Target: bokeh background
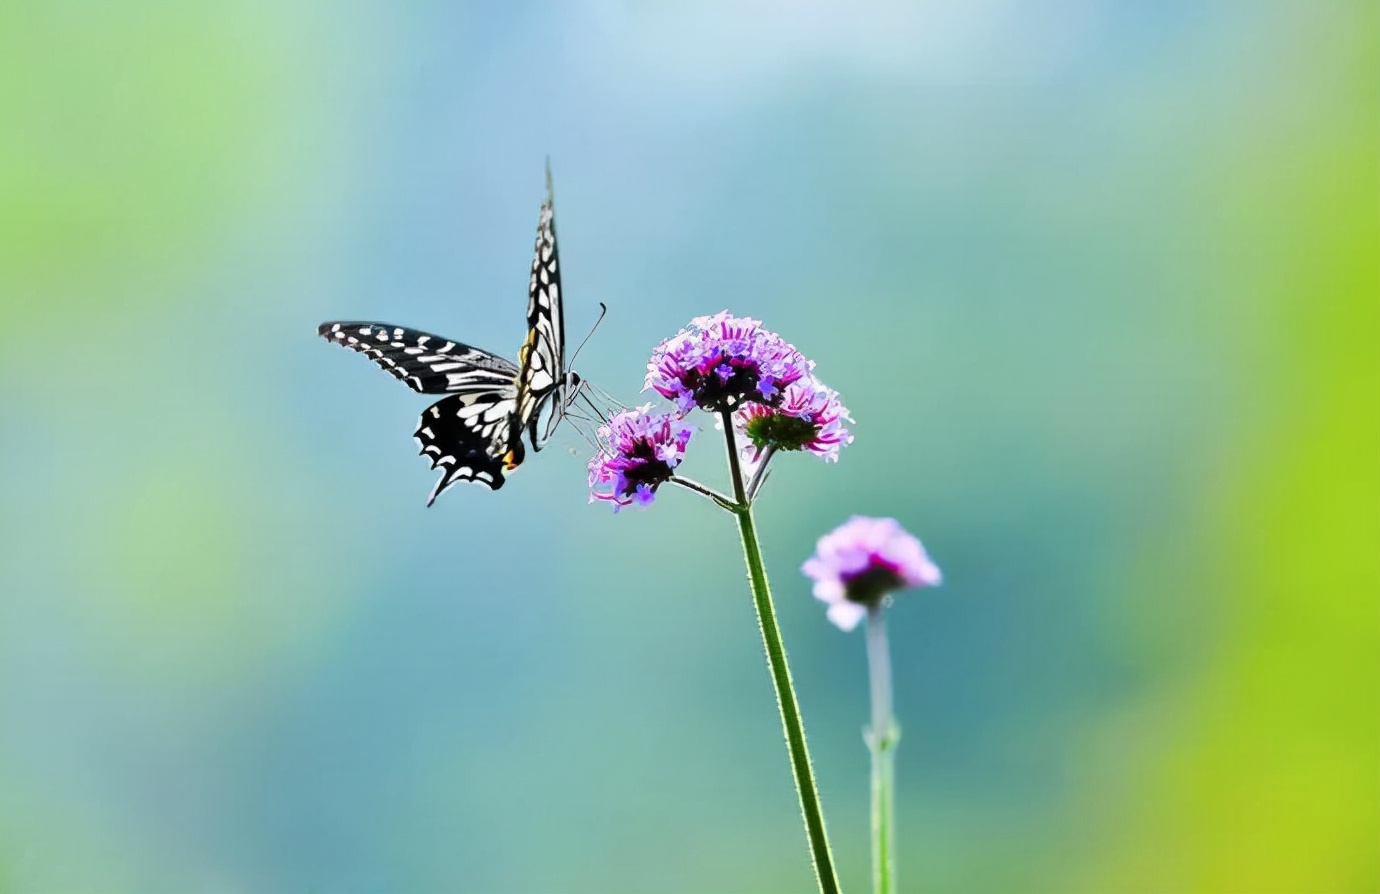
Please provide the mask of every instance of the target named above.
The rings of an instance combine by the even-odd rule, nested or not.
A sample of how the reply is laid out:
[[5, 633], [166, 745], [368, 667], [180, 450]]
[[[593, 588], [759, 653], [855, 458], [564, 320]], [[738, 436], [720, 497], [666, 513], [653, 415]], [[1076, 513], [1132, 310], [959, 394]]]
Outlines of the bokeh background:
[[[854, 411], [857, 440], [835, 467], [798, 457], [781, 461], [758, 513], [839, 862], [848, 889], [868, 889], [863, 641], [830, 628], [796, 570], [820, 534], [854, 512], [895, 516], [923, 538], [947, 576], [943, 589], [901, 596], [892, 614], [900, 720], [900, 875], [908, 891], [1373, 891], [1380, 887], [1380, 276], [1380, 16], [1372, 2], [526, 3], [0, 3], [0, 889], [9, 892], [785, 892], [811, 887], [806, 852], [732, 523], [705, 503], [673, 491], [639, 514], [586, 505], [582, 441], [572, 432], [496, 493], [460, 487], [425, 509], [432, 477], [410, 436], [425, 400], [313, 332], [323, 318], [384, 318], [515, 353], [546, 155], [552, 157], [572, 340], [609, 307], [578, 368], [631, 403], [652, 345], [696, 315], [725, 309], [762, 318], [810, 355]], [[698, 472], [722, 480], [712, 431], [693, 447]]]

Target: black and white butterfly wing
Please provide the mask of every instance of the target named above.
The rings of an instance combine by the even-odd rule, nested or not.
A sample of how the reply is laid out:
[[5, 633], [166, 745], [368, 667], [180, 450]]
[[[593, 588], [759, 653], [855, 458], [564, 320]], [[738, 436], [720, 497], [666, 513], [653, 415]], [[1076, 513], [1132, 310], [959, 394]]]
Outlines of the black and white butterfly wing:
[[[562, 303], [561, 280], [554, 216], [554, 200], [549, 166], [547, 172], [547, 197], [541, 209], [529, 282], [529, 298], [527, 312], [527, 336], [520, 350], [517, 377], [517, 411], [514, 421], [518, 433], [538, 417], [544, 401], [551, 396], [560, 405], [566, 375], [564, 349], [565, 334]], [[536, 427], [532, 426], [533, 447], [540, 450], [541, 443], [536, 436]], [[548, 435], [553, 424], [545, 426]]]
[[380, 367], [419, 393], [450, 395], [424, 410], [415, 435], [423, 454], [444, 471], [428, 499], [429, 506], [440, 493], [458, 481], [475, 481], [496, 490], [504, 483], [504, 472], [515, 470], [525, 457], [521, 436], [525, 428], [534, 449], [539, 450], [582, 387], [577, 377], [565, 369], [564, 325], [551, 174], [547, 168], [547, 197], [541, 210], [529, 282], [527, 333], [516, 364], [498, 355], [414, 329], [369, 321], [330, 321], [317, 328], [322, 337], [363, 354]]
[[374, 321], [329, 321], [318, 326], [320, 336], [362, 354], [416, 392], [433, 394], [446, 393], [450, 395], [424, 410], [415, 435], [423, 455], [444, 472], [427, 500], [429, 507], [441, 492], [458, 481], [475, 481], [496, 490], [504, 484], [503, 473], [517, 467], [523, 456], [522, 442], [509, 436], [516, 407], [518, 365], [490, 352], [417, 330]]
[[518, 373], [518, 366], [502, 356], [425, 332], [382, 322], [362, 321], [329, 321], [318, 326], [318, 332], [323, 338], [363, 354], [376, 364], [415, 391], [429, 394], [482, 392], [512, 386]]
[[502, 452], [495, 452], [495, 443], [501, 443], [502, 433], [510, 430], [515, 406], [515, 387], [510, 380], [506, 388], [449, 395], [423, 411], [415, 437], [420, 447], [420, 453], [431, 460], [432, 468], [441, 468], [443, 473], [430, 494], [426, 505], [431, 506], [439, 494], [456, 482], [467, 481], [484, 484], [497, 491], [504, 483], [504, 471], [514, 470], [524, 457], [521, 439], [514, 439], [512, 444], [501, 445]]

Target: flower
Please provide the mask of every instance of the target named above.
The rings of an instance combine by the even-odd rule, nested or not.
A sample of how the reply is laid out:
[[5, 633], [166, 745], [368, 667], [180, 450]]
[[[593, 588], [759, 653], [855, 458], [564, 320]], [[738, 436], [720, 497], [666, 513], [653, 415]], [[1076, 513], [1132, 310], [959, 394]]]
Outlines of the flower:
[[734, 317], [725, 311], [715, 315], [696, 318], [675, 336], [663, 341], [652, 353], [644, 386], [675, 402], [682, 415], [697, 407], [712, 412], [734, 408], [746, 402], [756, 402], [773, 405], [779, 402], [786, 387], [810, 374], [814, 364], [775, 333], [762, 328], [759, 320]]
[[908, 587], [938, 585], [941, 581], [941, 572], [930, 559], [920, 541], [902, 528], [895, 519], [855, 516], [818, 540], [815, 554], [802, 565], [801, 572], [814, 580], [813, 594], [829, 606], [827, 613], [828, 619], [845, 632], [853, 629], [870, 608], [877, 606], [888, 593]]
[[596, 499], [614, 502], [614, 511], [634, 503], [643, 507], [653, 502], [657, 487], [672, 477], [673, 470], [683, 459], [689, 439], [696, 429], [672, 414], [651, 412], [651, 403], [641, 407], [619, 412], [597, 431], [602, 446], [588, 464], [591, 503]]
[[854, 421], [838, 398], [838, 394], [810, 375], [786, 386], [779, 402], [774, 407], [752, 402], [744, 405], [734, 413], [734, 425], [750, 442], [743, 451], [751, 464], [759, 460], [764, 449], [768, 447], [789, 451], [805, 450], [829, 462], [837, 461], [840, 449], [853, 441], [853, 436], [842, 423]]

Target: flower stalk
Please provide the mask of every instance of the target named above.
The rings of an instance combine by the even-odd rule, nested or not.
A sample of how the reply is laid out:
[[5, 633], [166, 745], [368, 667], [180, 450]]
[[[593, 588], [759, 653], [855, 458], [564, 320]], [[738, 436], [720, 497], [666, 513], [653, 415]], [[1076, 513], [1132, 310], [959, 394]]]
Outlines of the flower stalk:
[[894, 841], [895, 752], [900, 735], [893, 712], [890, 658], [884, 615], [894, 592], [910, 587], [939, 585], [943, 576], [918, 539], [905, 530], [895, 519], [855, 516], [819, 539], [815, 553], [800, 567], [803, 573], [814, 580], [814, 595], [828, 606], [827, 618], [843, 631], [852, 630], [866, 617], [866, 641], [868, 658], [871, 720], [863, 735], [871, 754], [871, 824], [874, 891], [878, 894], [894, 894], [896, 887], [896, 863]]
[[708, 487], [692, 479], [678, 475], [672, 475], [668, 480], [672, 483], [698, 494], [710, 500], [720, 507], [730, 512], [736, 512], [738, 504]]
[[761, 636], [774, 687], [796, 789], [805, 826], [818, 886], [822, 894], [837, 894], [840, 888], [825, 827], [822, 807], [809, 756], [803, 724], [774, 607], [739, 457], [730, 410], [722, 411], [730, 472], [736, 504], [732, 510], [737, 520]]
[[762, 454], [747, 486], [746, 496], [748, 502], [755, 500], [758, 492], [765, 481], [768, 473], [768, 468], [771, 458], [776, 452], [778, 448], [773, 445], [767, 447]]
[[[806, 452], [828, 462], [836, 462], [840, 449], [854, 439], [843, 423], [853, 421], [837, 395], [814, 375], [814, 363], [759, 321], [723, 312], [693, 319], [688, 326], [653, 349], [643, 387], [675, 403], [675, 412], [654, 412], [650, 404], [614, 414], [598, 431], [598, 449], [588, 466], [591, 499], [613, 503], [614, 512], [628, 506], [648, 507], [661, 484], [672, 483], [706, 498], [736, 517], [759, 629], [772, 682], [817, 883], [820, 894], [837, 894], [840, 888], [827, 837], [820, 798], [807, 747], [804, 728], [769, 587], [751, 507], [767, 476], [769, 462], [777, 452]], [[717, 415], [724, 431], [732, 490], [729, 496], [676, 473], [695, 428], [684, 420], [693, 409]], [[745, 439], [746, 452], [740, 452], [739, 437]]]
[[871, 726], [865, 737], [871, 756], [871, 821], [873, 888], [875, 894], [895, 894], [894, 815], [894, 781], [895, 751], [900, 735], [893, 716], [890, 658], [882, 605], [878, 604], [868, 609], [866, 633], [871, 703]]

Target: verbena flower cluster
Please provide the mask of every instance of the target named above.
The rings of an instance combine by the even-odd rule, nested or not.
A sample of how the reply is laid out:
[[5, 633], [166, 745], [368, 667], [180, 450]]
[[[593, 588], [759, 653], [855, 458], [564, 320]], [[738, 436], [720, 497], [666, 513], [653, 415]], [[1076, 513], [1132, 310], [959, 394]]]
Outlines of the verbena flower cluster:
[[757, 461], [767, 446], [789, 451], [806, 451], [820, 457], [827, 462], [837, 462], [840, 449], [853, 441], [853, 436], [842, 423], [853, 421], [846, 407], [840, 402], [838, 394], [811, 375], [786, 387], [779, 402], [773, 406], [760, 403], [748, 403], [734, 413], [734, 426], [746, 437], [745, 453], [750, 461]]
[[815, 554], [802, 565], [802, 572], [814, 580], [813, 594], [828, 606], [827, 617], [839, 628], [846, 631], [853, 629], [872, 606], [878, 605], [888, 593], [909, 587], [938, 585], [942, 579], [939, 568], [931, 561], [920, 541], [904, 529], [895, 519], [855, 516], [818, 540]]
[[673, 414], [652, 412], [649, 404], [616, 414], [597, 431], [602, 447], [589, 462], [588, 468], [591, 499], [613, 502], [615, 511], [633, 503], [644, 507], [653, 502], [657, 487], [672, 477], [674, 468], [680, 464], [695, 428]]
[[761, 327], [760, 321], [749, 318], [735, 318], [725, 311], [715, 315], [696, 318], [683, 330], [657, 347], [649, 361], [645, 387], [673, 401], [682, 414], [696, 407], [712, 412], [735, 408], [745, 401], [754, 401], [771, 405], [780, 401], [784, 388], [810, 375], [814, 364], [777, 334]]
[[844, 424], [853, 422], [837, 393], [820, 382], [813, 373], [814, 363], [776, 333], [762, 327], [761, 321], [724, 312], [696, 318], [685, 328], [653, 349], [643, 387], [675, 403], [674, 413], [653, 413], [650, 405], [615, 415], [599, 432], [601, 448], [588, 467], [592, 498], [613, 502], [615, 507], [651, 504], [657, 486], [673, 478], [693, 428], [679, 421], [694, 408], [717, 414], [732, 410], [732, 422], [750, 465], [762, 460], [767, 449], [808, 452], [829, 461], [836, 461], [841, 448], [854, 439]]

